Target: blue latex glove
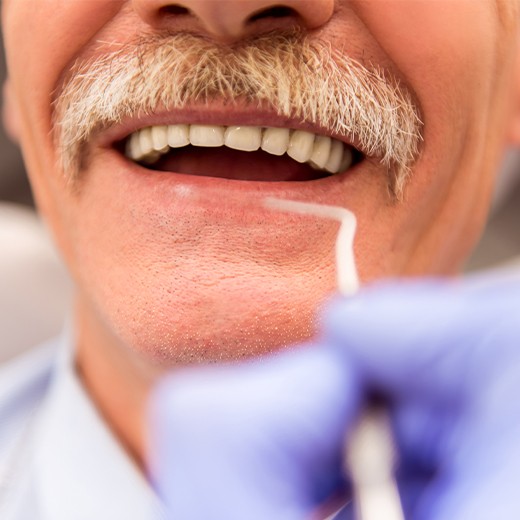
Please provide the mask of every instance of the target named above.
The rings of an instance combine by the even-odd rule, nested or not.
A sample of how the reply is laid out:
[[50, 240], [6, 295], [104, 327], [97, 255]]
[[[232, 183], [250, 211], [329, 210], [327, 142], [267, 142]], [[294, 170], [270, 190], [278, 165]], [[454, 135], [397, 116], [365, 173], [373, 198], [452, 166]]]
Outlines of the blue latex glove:
[[[173, 519], [194, 520], [301, 520], [310, 517], [317, 507], [336, 492], [349, 486], [342, 478], [343, 435], [352, 428], [364, 397], [374, 390], [388, 398], [401, 460], [398, 477], [408, 520], [495, 520], [520, 518], [520, 499], [517, 489], [520, 482], [520, 282], [473, 280], [467, 282], [398, 282], [369, 287], [354, 298], [337, 300], [326, 310], [324, 332], [314, 345], [241, 365], [190, 371], [169, 376], [156, 390], [152, 404], [152, 468], [155, 481]], [[341, 518], [351, 518], [349, 507]]]

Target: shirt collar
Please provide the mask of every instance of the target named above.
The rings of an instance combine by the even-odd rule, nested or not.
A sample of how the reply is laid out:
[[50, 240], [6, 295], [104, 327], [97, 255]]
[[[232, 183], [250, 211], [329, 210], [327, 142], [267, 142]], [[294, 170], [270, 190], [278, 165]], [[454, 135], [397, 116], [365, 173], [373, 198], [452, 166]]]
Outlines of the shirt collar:
[[120, 445], [94, 406], [74, 369], [72, 342], [64, 336], [54, 371], [52, 384], [42, 409], [35, 442], [35, 485], [42, 511], [42, 518], [46, 520], [110, 520], [122, 518], [126, 520], [161, 519], [165, 518], [161, 503], [144, 477]]

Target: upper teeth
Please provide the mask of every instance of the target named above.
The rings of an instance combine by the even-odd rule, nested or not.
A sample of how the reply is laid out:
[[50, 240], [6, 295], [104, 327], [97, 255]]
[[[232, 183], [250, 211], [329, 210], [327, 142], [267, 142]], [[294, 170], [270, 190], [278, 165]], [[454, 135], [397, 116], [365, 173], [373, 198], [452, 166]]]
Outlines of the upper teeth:
[[178, 148], [190, 145], [202, 147], [219, 147], [223, 146], [242, 151], [254, 151], [261, 149], [270, 154], [280, 156], [286, 153], [297, 162], [310, 164], [313, 168], [326, 171], [333, 174], [345, 171], [351, 166], [353, 159], [352, 149], [337, 140], [300, 130], [291, 130], [283, 128], [265, 128], [249, 126], [176, 125], [148, 127], [133, 133], [127, 143], [126, 156], [135, 161], [153, 163], [173, 148]]

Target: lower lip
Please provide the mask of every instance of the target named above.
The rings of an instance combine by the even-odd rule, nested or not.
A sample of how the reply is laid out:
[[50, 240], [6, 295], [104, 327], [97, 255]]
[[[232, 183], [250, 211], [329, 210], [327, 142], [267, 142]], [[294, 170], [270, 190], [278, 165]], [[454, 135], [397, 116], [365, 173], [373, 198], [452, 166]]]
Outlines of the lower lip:
[[173, 172], [166, 172], [148, 169], [130, 161], [114, 149], [104, 149], [94, 160], [101, 159], [105, 170], [118, 176], [123, 183], [128, 186], [132, 185], [144, 194], [142, 190], [154, 190], [157, 204], [161, 204], [161, 200], [170, 205], [173, 196], [190, 194], [202, 202], [206, 199], [214, 204], [217, 195], [224, 197], [219, 201], [224, 205], [230, 202], [230, 198], [236, 195], [240, 197], [241, 204], [252, 204], [258, 206], [261, 199], [268, 197], [275, 197], [329, 204], [344, 205], [359, 174], [359, 170], [365, 161], [358, 163], [342, 174], [333, 175], [310, 181], [288, 181], [272, 182], [237, 180], [200, 175], [192, 175]]

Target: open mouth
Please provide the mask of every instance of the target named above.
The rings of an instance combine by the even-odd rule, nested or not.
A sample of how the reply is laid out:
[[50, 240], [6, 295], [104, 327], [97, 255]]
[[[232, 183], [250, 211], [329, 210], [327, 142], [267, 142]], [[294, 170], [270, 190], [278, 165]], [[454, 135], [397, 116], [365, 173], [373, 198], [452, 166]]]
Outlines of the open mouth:
[[134, 132], [121, 143], [122, 150], [127, 159], [151, 170], [239, 180], [276, 182], [289, 181], [310, 181], [346, 172], [362, 159], [360, 152], [348, 145], [336, 139], [306, 131], [274, 127], [244, 126], [225, 126], [194, 124], [149, 126]]

